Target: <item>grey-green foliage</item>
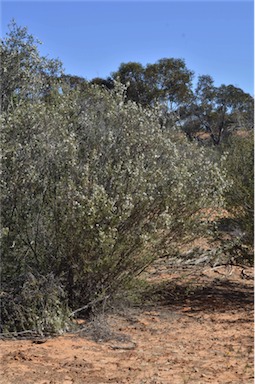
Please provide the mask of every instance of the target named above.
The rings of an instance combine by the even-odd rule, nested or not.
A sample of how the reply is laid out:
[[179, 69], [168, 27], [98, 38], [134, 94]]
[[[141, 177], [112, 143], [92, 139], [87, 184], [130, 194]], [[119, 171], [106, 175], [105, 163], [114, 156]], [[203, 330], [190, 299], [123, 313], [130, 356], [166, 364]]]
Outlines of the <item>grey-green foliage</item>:
[[228, 156], [227, 154], [226, 169], [228, 173], [228, 178], [233, 180], [232, 186], [226, 193], [226, 198], [227, 208], [233, 217], [232, 222], [236, 231], [237, 242], [234, 244], [238, 249], [240, 255], [240, 250], [243, 258], [249, 257], [249, 261], [253, 262], [254, 227], [254, 144], [253, 135], [251, 134], [246, 137], [236, 137], [232, 138], [227, 148]]
[[66, 295], [59, 280], [54, 277], [52, 273], [42, 276], [35, 271], [28, 272], [8, 284], [2, 284], [1, 289], [1, 300], [0, 327], [1, 333], [7, 336], [11, 333], [15, 335], [24, 332], [24, 336], [32, 336], [36, 334], [44, 335], [49, 334], [57, 334], [69, 329], [71, 325], [69, 316], [70, 312], [67, 306]]
[[62, 65], [60, 61], [41, 56], [38, 48], [40, 44], [39, 40], [35, 39], [33, 35], [29, 34], [26, 27], [19, 27], [13, 19], [9, 26], [9, 31], [4, 39], [0, 40], [0, 75], [1, 95], [0, 102], [2, 111], [14, 106], [21, 100], [27, 98], [31, 101], [43, 95], [46, 95], [50, 92], [52, 79], [62, 73]]
[[220, 206], [223, 201], [222, 196], [228, 184], [224, 173], [216, 162], [210, 161], [204, 149], [189, 143], [184, 139], [172, 140], [170, 132], [158, 124], [158, 110], [145, 109], [132, 102], [125, 102], [125, 89], [116, 83], [114, 92], [109, 92], [98, 87], [92, 87], [82, 94], [77, 91], [60, 93], [54, 104], [48, 104], [39, 100], [33, 104], [27, 99], [11, 112], [2, 114], [2, 191], [1, 195], [2, 217], [2, 245], [3, 279], [7, 285], [9, 279], [17, 279], [20, 273], [36, 270], [44, 276], [50, 272], [61, 278], [69, 297], [69, 305], [73, 307], [114, 294], [166, 247], [166, 241], [171, 249], [171, 240], [194, 234], [200, 222], [199, 213], [202, 208]]

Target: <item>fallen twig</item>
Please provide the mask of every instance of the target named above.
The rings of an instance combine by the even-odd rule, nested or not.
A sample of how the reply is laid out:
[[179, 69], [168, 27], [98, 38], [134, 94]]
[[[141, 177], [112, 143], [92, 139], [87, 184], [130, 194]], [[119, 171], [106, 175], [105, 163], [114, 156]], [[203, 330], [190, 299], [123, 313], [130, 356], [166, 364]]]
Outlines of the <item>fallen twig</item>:
[[119, 349], [128, 350], [132, 350], [136, 348], [137, 346], [138, 345], [134, 342], [132, 342], [132, 345], [126, 345], [128, 346], [122, 345], [110, 345], [110, 348], [114, 350], [121, 350]]

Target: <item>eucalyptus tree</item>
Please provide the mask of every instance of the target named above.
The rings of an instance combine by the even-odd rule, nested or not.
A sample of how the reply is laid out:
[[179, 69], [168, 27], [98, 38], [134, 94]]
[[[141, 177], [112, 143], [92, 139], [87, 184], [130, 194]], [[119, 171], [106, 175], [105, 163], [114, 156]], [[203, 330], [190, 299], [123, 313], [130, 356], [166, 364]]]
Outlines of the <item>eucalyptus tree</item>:
[[67, 85], [67, 89], [70, 89], [75, 90], [73, 89], [85, 90], [88, 86], [89, 82], [84, 78], [79, 76], [67, 74], [62, 74], [61, 77], [61, 85], [63, 86], [64, 84]]
[[219, 145], [223, 138], [229, 136], [234, 131], [238, 129], [253, 129], [253, 120], [254, 102], [253, 97], [239, 88], [232, 85], [222, 85], [218, 87], [214, 86], [214, 81], [212, 77], [208, 75], [203, 75], [198, 77], [198, 81], [191, 101], [184, 106], [181, 111], [182, 117], [184, 122], [183, 127], [184, 130], [191, 138], [194, 133], [202, 130], [210, 134], [213, 145]]
[[90, 84], [98, 85], [104, 87], [109, 90], [112, 90], [114, 87], [114, 80], [110, 77], [109, 77], [105, 79], [98, 77], [94, 78], [90, 81]]
[[153, 64], [148, 64], [145, 66], [137, 62], [122, 63], [117, 71], [112, 73], [113, 79], [119, 79], [122, 84], [129, 84], [126, 97], [143, 105], [154, 105], [158, 102], [165, 105], [170, 110], [176, 109], [180, 105], [189, 100], [192, 93], [191, 89], [193, 72], [187, 69], [185, 62], [181, 59], [167, 58], [163, 58]]
[[181, 105], [189, 101], [192, 94], [192, 82], [193, 72], [187, 69], [184, 59], [164, 58], [159, 60], [154, 64], [147, 64], [145, 71], [145, 78], [153, 95], [153, 99], [161, 102], [167, 105], [170, 110], [176, 110]]
[[128, 99], [136, 102], [142, 105], [150, 105], [151, 100], [153, 97], [148, 86], [147, 82], [145, 78], [145, 69], [141, 63], [135, 62], [130, 62], [126, 63], [122, 63], [119, 67], [117, 71], [112, 73], [113, 79], [118, 80], [123, 84], [128, 86], [126, 95]]

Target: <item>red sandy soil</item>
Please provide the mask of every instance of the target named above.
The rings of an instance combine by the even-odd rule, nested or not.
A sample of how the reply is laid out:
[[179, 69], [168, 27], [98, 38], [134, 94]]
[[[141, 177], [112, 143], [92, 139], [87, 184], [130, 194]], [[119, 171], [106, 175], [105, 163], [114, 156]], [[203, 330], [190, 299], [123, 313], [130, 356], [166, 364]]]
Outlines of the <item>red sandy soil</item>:
[[93, 384], [119, 383], [142, 384], [203, 384], [207, 383], [218, 384], [253, 384], [253, 271], [250, 267], [243, 272], [241, 267], [199, 268], [174, 269], [161, 260], [144, 275], [154, 287], [155, 300], [142, 306], [130, 308], [101, 317], [110, 336], [96, 342], [86, 330], [89, 325], [84, 321], [84, 331], [43, 340], [0, 340], [1, 370], [0, 383], [5, 384]]

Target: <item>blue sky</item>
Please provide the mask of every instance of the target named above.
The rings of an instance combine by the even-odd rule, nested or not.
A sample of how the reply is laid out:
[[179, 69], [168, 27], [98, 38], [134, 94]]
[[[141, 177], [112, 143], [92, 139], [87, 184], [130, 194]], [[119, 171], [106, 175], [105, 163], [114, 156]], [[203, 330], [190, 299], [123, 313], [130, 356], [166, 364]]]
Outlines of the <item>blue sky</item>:
[[89, 80], [95, 77], [106, 77], [118, 69], [121, 62], [135, 61], [144, 64], [153, 63], [162, 58], [171, 57], [184, 59], [188, 68], [194, 71], [196, 75], [208, 74], [213, 77], [217, 86], [221, 84], [233, 84], [254, 95], [254, 74], [253, 64], [254, 60], [253, 41], [253, 2], [248, 0], [236, 1], [190, 1], [120, 1], [35, 1], [2, 1], [1, 14], [2, 36], [6, 33], [8, 24], [13, 17], [20, 26], [26, 26], [33, 35], [44, 43], [40, 48], [42, 55], [47, 55], [51, 58], [59, 58], [63, 63], [66, 73], [85, 77]]

